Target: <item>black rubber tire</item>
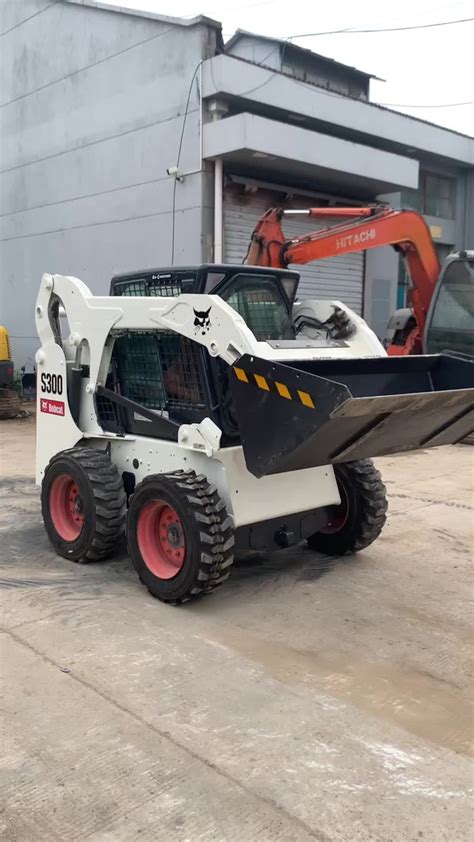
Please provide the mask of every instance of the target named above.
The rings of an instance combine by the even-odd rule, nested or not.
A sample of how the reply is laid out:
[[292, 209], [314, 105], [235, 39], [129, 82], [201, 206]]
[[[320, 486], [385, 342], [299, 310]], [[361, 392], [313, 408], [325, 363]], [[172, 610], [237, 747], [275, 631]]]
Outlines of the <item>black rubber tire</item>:
[[[203, 594], [212, 592], [228, 579], [233, 561], [234, 530], [224, 502], [219, 495], [215, 486], [211, 485], [204, 475], [196, 475], [194, 471], [178, 471], [173, 473], [149, 475], [137, 487], [129, 502], [127, 529], [129, 553], [140, 580], [153, 596], [167, 603], [180, 604]], [[140, 511], [145, 504], [156, 499], [166, 501], [180, 517], [186, 544], [186, 553], [183, 565], [176, 575], [168, 579], [159, 578], [145, 564], [138, 545], [137, 536], [137, 524]]]
[[[50, 462], [46, 470], [41, 489], [41, 502], [44, 525], [49, 538], [56, 552], [63, 557], [79, 563], [98, 561], [110, 555], [113, 551], [124, 533], [126, 520], [126, 497], [121, 476], [106, 451], [85, 447], [78, 447], [58, 453]], [[51, 488], [54, 478], [66, 473], [74, 480], [79, 488], [83, 504], [84, 524], [79, 537], [73, 541], [66, 541], [56, 531], [51, 517], [49, 501]]]
[[339, 531], [330, 533], [318, 532], [307, 538], [309, 547], [314, 550], [331, 556], [357, 552], [366, 548], [379, 537], [385, 522], [388, 505], [385, 486], [382, 481], [380, 473], [369, 458], [341, 464], [336, 464], [334, 468], [342, 499], [345, 491], [347, 503], [347, 517]]

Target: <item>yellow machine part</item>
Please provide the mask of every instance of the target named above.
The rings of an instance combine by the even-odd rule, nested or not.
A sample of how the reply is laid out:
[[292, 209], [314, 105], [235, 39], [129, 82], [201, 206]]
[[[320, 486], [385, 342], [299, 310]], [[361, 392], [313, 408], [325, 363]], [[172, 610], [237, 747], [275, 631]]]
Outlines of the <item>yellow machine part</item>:
[[8, 331], [5, 327], [0, 325], [0, 361], [11, 360], [11, 353], [10, 348]]

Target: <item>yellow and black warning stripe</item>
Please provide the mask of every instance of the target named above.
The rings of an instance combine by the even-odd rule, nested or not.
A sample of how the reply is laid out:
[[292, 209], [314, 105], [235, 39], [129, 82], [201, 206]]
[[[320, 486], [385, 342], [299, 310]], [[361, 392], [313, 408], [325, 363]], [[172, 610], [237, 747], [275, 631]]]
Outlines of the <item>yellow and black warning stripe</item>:
[[288, 400], [296, 400], [306, 407], [312, 409], [316, 409], [316, 406], [311, 396], [308, 392], [298, 389], [290, 390], [287, 385], [259, 374], [248, 372], [241, 368], [234, 366], [233, 369], [238, 380], [244, 383], [254, 385], [263, 390], [269, 392], [275, 392], [281, 397]]

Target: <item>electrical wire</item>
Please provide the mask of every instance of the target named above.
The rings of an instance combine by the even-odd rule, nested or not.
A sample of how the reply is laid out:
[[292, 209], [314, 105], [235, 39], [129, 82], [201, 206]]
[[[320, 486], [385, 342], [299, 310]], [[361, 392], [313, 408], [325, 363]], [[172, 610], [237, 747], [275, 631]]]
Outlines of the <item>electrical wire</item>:
[[[178, 148], [176, 164], [176, 169], [179, 170], [181, 155], [186, 123], [188, 115], [191, 96], [193, 87], [198, 71], [204, 60], [205, 59], [201, 59], [196, 66], [193, 73], [188, 91], [181, 132]], [[177, 177], [174, 178], [172, 205], [172, 224], [171, 247], [171, 266], [174, 262], [175, 240], [176, 197], [177, 181], [178, 181]]]
[[[243, 97], [256, 91], [259, 90], [268, 84], [275, 77], [274, 75], [275, 71], [270, 71], [269, 76], [261, 83], [254, 87], [243, 92], [238, 92], [235, 96]], [[219, 89], [214, 77], [212, 61], [209, 64], [211, 78], [216, 94]]]
[[283, 38], [275, 38], [279, 43], [257, 64], [262, 64], [279, 48], [281, 43], [291, 42], [292, 39], [299, 38], [314, 37], [339, 34], [364, 34], [390, 32], [405, 31], [431, 28], [457, 24], [474, 21], [473, 17], [463, 19], [459, 19], [443, 22], [433, 22], [433, 23], [394, 27], [387, 27], [359, 29], [352, 27], [340, 29], [315, 32], [294, 34]]
[[122, 55], [142, 45], [166, 36], [174, 27], [170, 27], [164, 31], [156, 34], [124, 48], [92, 63], [77, 69], [65, 75], [25, 93], [20, 95], [9, 101], [0, 104], [0, 108], [6, 107], [15, 103], [32, 95], [67, 79], [71, 77], [79, 74], [108, 61], [120, 55]]
[[437, 27], [474, 21], [474, 17], [473, 18], [457, 19], [452, 21], [396, 27], [361, 29], [348, 28], [319, 32], [294, 34], [286, 37], [285, 39], [276, 39], [278, 42], [266, 56], [256, 64], [263, 65], [280, 47], [283, 42], [283, 51], [281, 64], [283, 64], [283, 55], [287, 44], [291, 43], [292, 39], [339, 34], [364, 34], [382, 32], [389, 32], [414, 30]]
[[95, 140], [84, 142], [76, 146], [65, 149], [31, 160], [21, 163], [0, 171], [0, 176], [18, 169], [44, 162], [60, 156], [67, 155], [84, 149], [93, 146], [147, 129], [159, 124], [168, 123], [180, 116], [179, 114], [162, 119], [159, 119], [132, 129], [126, 129], [120, 132], [102, 137]]
[[[474, 103], [469, 101], [456, 103], [428, 104], [400, 104], [361, 100], [351, 97], [326, 90], [313, 83], [306, 82], [302, 80], [287, 75], [287, 77], [296, 84], [316, 92], [320, 95], [335, 98], [339, 100], [347, 100], [364, 104], [389, 108], [391, 107], [410, 108], [432, 108], [457, 107], [470, 105]], [[270, 71], [269, 76], [259, 85], [247, 90], [235, 93], [235, 95], [242, 98], [266, 86], [275, 77], [275, 73], [282, 73], [282, 70], [271, 70], [269, 67]], [[211, 61], [209, 65], [213, 84], [216, 94], [218, 91], [218, 87], [215, 81]], [[261, 66], [261, 62], [257, 63], [248, 62], [254, 66]], [[241, 61], [248, 61], [241, 58], [237, 59]], [[447, 129], [449, 132], [454, 130]], [[266, 60], [267, 56], [262, 61]]]
[[[272, 5], [275, 0], [257, 0], [257, 2], [253, 2], [248, 4], [236, 6], [225, 8], [225, 12], [228, 13], [234, 11], [244, 11], [255, 7], [267, 5]], [[222, 6], [218, 6], [220, 7], [206, 8], [205, 14], [208, 15], [212, 14], [216, 12], [222, 13]], [[203, 13], [201, 7], [199, 10], [193, 13], [186, 14], [186, 17], [192, 17]]]
[[304, 33], [288, 36], [287, 40], [294, 38], [316, 37], [316, 36], [340, 34], [361, 34], [415, 30], [431, 28], [470, 22], [474, 21], [474, 17], [452, 20], [450, 21], [395, 27], [359, 29], [350, 28], [328, 31], [308, 33]]
[[412, 108], [441, 108], [458, 107], [470, 105], [474, 105], [474, 101], [467, 101], [463, 102], [452, 103], [430, 104], [415, 104], [411, 103], [407, 104], [387, 103], [382, 103], [378, 102], [369, 104], [373, 104], [378, 105], [385, 107]]
[[296, 38], [315, 37], [324, 35], [345, 34], [363, 34], [379, 32], [406, 31], [406, 30], [430, 28], [460, 23], [473, 21], [474, 17], [465, 19], [458, 19], [453, 21], [416, 25], [404, 27], [361, 29], [347, 28], [343, 29], [311, 33], [304, 33], [288, 36], [284, 39], [276, 39], [278, 42], [267, 55], [255, 64], [262, 66], [280, 47], [283, 42], [283, 48], [281, 62], [281, 67], [283, 64], [284, 51], [288, 42], [291, 46], [292, 39]]
[[[281, 71], [270, 69], [271, 71], [268, 77], [263, 82], [252, 88], [242, 93], [238, 93], [237, 96], [243, 97], [256, 91], [266, 86], [274, 77], [274, 72], [283, 72]], [[248, 62], [254, 66], [262, 67], [265, 61], [281, 46], [279, 42], [261, 61], [256, 63]], [[218, 90], [218, 87], [214, 77], [212, 61], [209, 64], [211, 78], [216, 94]], [[280, 69], [283, 65], [285, 51], [288, 41], [288, 39], [284, 41], [280, 64]], [[247, 61], [244, 59], [240, 59], [238, 60]], [[300, 81], [299, 79], [294, 81]]]
[[149, 184], [158, 184], [167, 181], [169, 177], [167, 176], [162, 178], [148, 179], [143, 181], [127, 184], [109, 189], [86, 194], [82, 194], [39, 204], [17, 209], [17, 210], [0, 213], [0, 219], [7, 216], [13, 216], [22, 213], [26, 213], [34, 210], [61, 205], [70, 202], [79, 201], [83, 199], [94, 198], [105, 195], [148, 185]]
[[257, 66], [262, 66], [280, 47], [283, 42], [283, 47], [281, 65], [282, 65], [284, 53], [287, 44], [292, 42], [289, 40], [294, 36], [289, 36], [284, 39], [276, 39], [279, 41], [265, 57], [255, 64], [259, 65]]
[[1, 37], [18, 28], [30, 20], [40, 15], [48, 10], [57, 4], [60, 0], [53, 0], [55, 1], [26, 18], [20, 21], [11, 27], [4, 31], [0, 33], [0, 37]]
[[[318, 35], [348, 33], [355, 34], [369, 32], [398, 31], [410, 29], [417, 29], [454, 24], [474, 20], [473, 17], [468, 19], [405, 27], [397, 27], [384, 29], [356, 30], [346, 29], [320, 33], [307, 33], [299, 35], [288, 36], [283, 42], [282, 63], [285, 49], [292, 38], [308, 37]], [[39, 88], [22, 95], [0, 107], [6, 106], [47, 87], [117, 56], [143, 44], [166, 35], [171, 30], [166, 30], [165, 32], [152, 36], [104, 58], [92, 64], [72, 72]], [[203, 62], [202, 58], [195, 67], [189, 87], [178, 148], [176, 168], [179, 169], [185, 130], [193, 86], [198, 70]], [[389, 103], [367, 103], [386, 107], [404, 107], [423, 108], [454, 107], [472, 104], [470, 101], [462, 103], [449, 103], [437, 105], [401, 105]], [[171, 264], [173, 264], [175, 247], [176, 193], [177, 181], [175, 177], [173, 188], [172, 213]], [[57, 4], [58, 0], [27, 18], [0, 34], [4, 35]], [[274, 78], [274, 71], [272, 71], [264, 82], [237, 95], [243, 97], [262, 88]], [[257, 65], [261, 66], [280, 46], [279, 42]], [[340, 95], [319, 89], [319, 93], [341, 99]], [[295, 79], [294, 81], [311, 89], [317, 87]], [[212, 81], [217, 92], [211, 61], [210, 65]]]
[[[110, 219], [88, 223], [41, 231], [8, 237], [1, 238], [0, 242], [7, 242], [25, 239], [38, 236], [41, 237], [48, 235], [65, 232], [66, 231], [79, 230], [123, 223], [131, 221], [151, 218], [156, 217], [165, 216], [169, 214], [169, 210], [165, 210], [114, 219]], [[199, 205], [189, 207], [190, 210], [198, 210], [201, 206]]]

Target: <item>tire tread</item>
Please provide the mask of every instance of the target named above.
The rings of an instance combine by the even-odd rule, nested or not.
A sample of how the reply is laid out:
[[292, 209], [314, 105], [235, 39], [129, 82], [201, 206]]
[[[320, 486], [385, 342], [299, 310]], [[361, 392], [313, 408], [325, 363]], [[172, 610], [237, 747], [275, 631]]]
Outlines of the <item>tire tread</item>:
[[[229, 576], [234, 557], [233, 548], [235, 540], [231, 518], [228, 515], [224, 502], [218, 493], [216, 486], [210, 483], [204, 475], [197, 475], [193, 470], [179, 471], [162, 474], [159, 479], [166, 479], [184, 499], [187, 508], [193, 517], [200, 541], [200, 559], [193, 579], [185, 593], [178, 598], [168, 599], [153, 592], [137, 570], [139, 578], [152, 595], [167, 603], [180, 604], [201, 595], [210, 593], [220, 586]], [[144, 487], [157, 479], [157, 475], [151, 475], [143, 480], [139, 487]], [[133, 496], [130, 501], [131, 506], [133, 501]]]
[[345, 537], [336, 533], [330, 535], [318, 532], [308, 538], [308, 544], [312, 549], [330, 555], [341, 555], [355, 553], [369, 547], [379, 536], [385, 523], [388, 505], [385, 486], [382, 480], [380, 472], [376, 469], [371, 459], [363, 459], [345, 463], [341, 467], [345, 468], [349, 476], [351, 484], [358, 497], [358, 516], [353, 532]]
[[95, 517], [95, 528], [93, 536], [86, 551], [80, 557], [72, 560], [82, 563], [104, 559], [112, 553], [121, 538], [124, 531], [126, 512], [126, 496], [122, 481], [117, 468], [112, 462], [106, 451], [85, 447], [74, 447], [56, 454], [50, 462], [47, 470], [58, 460], [64, 458], [72, 459], [85, 472], [93, 497], [93, 502]]

